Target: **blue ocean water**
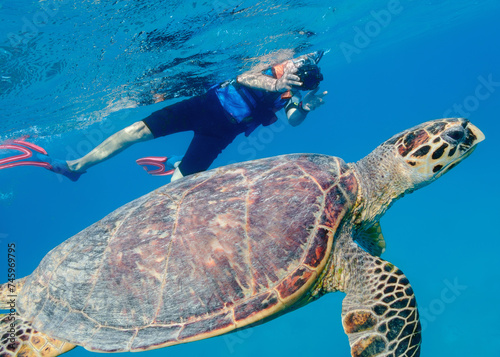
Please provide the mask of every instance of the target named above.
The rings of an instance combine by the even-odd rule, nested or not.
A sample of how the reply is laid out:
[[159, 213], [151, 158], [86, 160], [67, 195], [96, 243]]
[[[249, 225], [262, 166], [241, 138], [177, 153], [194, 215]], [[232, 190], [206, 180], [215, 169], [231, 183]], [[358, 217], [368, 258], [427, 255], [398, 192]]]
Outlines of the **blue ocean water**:
[[[213, 166], [288, 153], [311, 152], [340, 156], [347, 162], [358, 160], [395, 133], [427, 120], [448, 116], [466, 116], [484, 132], [487, 138], [469, 158], [435, 183], [397, 202], [381, 221], [387, 245], [383, 258], [400, 267], [410, 280], [417, 297], [424, 327], [422, 356], [500, 356], [498, 318], [500, 236], [496, 224], [500, 212], [497, 163], [500, 104], [500, 3], [496, 1], [430, 1], [391, 0], [356, 3], [352, 1], [246, 1], [242, 0], [198, 1], [89, 1], [59, 0], [35, 1], [22, 0], [0, 4], [0, 140], [25, 136], [55, 157], [70, 159], [85, 154], [110, 134], [175, 101], [203, 92], [211, 84], [234, 76], [254, 66], [319, 49], [328, 51], [321, 63], [325, 79], [320, 88], [329, 92], [326, 104], [313, 113], [296, 129], [280, 121], [270, 127], [259, 129], [249, 138], [240, 137], [218, 157]], [[168, 179], [148, 176], [134, 161], [142, 156], [183, 154], [191, 137], [188, 132], [136, 145], [112, 159], [93, 168], [75, 184], [42, 168], [21, 167], [0, 171], [0, 253], [7, 257], [7, 243], [16, 242], [16, 271], [18, 278], [30, 274], [49, 250], [118, 207], [168, 182]], [[148, 355], [233, 356], [296, 356], [308, 354], [349, 356], [349, 347], [339, 319], [343, 294], [336, 293], [265, 325], [226, 336], [144, 353]], [[67, 356], [91, 356], [90, 352], [78, 347]]]

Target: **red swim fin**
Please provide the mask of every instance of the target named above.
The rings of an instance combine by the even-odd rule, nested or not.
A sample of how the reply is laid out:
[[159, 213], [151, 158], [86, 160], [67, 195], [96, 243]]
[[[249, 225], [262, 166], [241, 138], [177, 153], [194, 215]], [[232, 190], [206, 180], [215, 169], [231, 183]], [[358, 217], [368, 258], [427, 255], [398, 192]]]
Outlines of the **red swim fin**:
[[168, 157], [147, 157], [136, 160], [137, 164], [143, 166], [144, 170], [148, 173], [153, 176], [163, 176], [172, 175], [176, 169], [168, 163]]
[[36, 145], [25, 141], [21, 139], [16, 140], [12, 140], [0, 145], [0, 150], [15, 150], [21, 153], [20, 154], [8, 156], [0, 160], [0, 170], [20, 166], [29, 166], [42, 167], [54, 172], [65, 176], [73, 181], [77, 181], [81, 174], [70, 170], [66, 162], [62, 160], [53, 159], [49, 157], [45, 149]]

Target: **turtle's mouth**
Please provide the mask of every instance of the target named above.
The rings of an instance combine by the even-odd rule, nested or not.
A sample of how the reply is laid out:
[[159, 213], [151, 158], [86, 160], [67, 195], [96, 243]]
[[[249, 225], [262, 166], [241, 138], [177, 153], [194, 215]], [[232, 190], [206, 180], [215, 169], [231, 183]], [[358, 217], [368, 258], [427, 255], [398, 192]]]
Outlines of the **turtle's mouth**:
[[451, 162], [446, 165], [440, 170], [437, 173], [434, 177], [434, 178], [438, 178], [456, 166], [463, 160], [472, 154], [472, 152], [476, 149], [476, 145], [473, 146], [473, 147], [468, 150], [468, 151], [455, 161]]

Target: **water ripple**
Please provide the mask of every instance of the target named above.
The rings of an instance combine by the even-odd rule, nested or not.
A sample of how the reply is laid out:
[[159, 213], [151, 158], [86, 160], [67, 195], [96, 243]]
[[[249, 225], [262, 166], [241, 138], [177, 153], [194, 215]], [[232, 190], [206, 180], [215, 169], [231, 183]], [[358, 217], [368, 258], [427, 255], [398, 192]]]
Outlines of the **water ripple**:
[[[133, 105], [147, 105], [162, 100], [198, 94], [215, 82], [225, 80], [257, 65], [266, 65], [320, 46], [335, 49], [329, 56], [328, 66], [344, 61], [338, 48], [339, 42], [352, 40], [353, 26], [361, 26], [370, 20], [372, 10], [387, 7], [387, 1], [355, 2], [344, 0], [335, 2], [314, 0], [305, 1], [237, 0], [197, 1], [153, 1], [149, 0], [107, 1], [48, 0], [43, 2], [32, 0], [20, 0], [10, 4], [5, 4], [0, 15], [0, 33], [8, 34], [0, 40], [0, 106], [2, 113], [0, 124], [0, 138], [17, 135], [20, 131], [34, 133], [35, 126], [39, 135], [77, 130], [86, 119], [90, 122], [102, 117], [111, 103], [124, 101]], [[400, 17], [416, 21], [395, 21], [385, 39], [384, 46], [428, 30], [433, 24], [454, 23], [488, 7], [461, 0], [443, 5], [437, 0], [424, 4], [408, 1], [403, 4], [409, 10]], [[435, 12], [429, 17], [430, 7]]]

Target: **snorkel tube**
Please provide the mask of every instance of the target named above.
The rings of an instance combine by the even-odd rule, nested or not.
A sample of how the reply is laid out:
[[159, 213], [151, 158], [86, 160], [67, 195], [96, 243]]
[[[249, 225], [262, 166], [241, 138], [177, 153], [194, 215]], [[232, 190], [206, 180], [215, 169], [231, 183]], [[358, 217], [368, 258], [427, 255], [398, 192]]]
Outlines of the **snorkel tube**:
[[303, 56], [302, 56], [295, 60], [294, 59], [294, 63], [298, 64], [300, 62], [308, 63], [309, 64], [318, 65], [323, 56], [325, 52], [323, 50], [319, 50]]

